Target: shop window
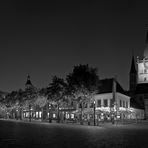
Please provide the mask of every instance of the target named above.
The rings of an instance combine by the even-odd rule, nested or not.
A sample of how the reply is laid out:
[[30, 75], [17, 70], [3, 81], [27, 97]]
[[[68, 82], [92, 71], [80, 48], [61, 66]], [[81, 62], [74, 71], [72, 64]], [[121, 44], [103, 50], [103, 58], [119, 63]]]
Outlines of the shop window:
[[74, 114], [71, 114], [71, 118], [73, 119], [74, 118]]
[[53, 114], [53, 118], [57, 117], [55, 116], [57, 115]]

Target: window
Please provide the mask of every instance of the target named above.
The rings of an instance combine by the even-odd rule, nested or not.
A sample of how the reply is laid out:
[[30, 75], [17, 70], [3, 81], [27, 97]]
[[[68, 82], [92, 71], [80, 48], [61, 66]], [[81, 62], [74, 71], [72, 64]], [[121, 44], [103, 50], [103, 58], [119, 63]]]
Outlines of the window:
[[125, 107], [125, 101], [123, 101], [123, 107]]
[[114, 100], [112, 98], [110, 101], [110, 107], [113, 107], [114, 105]]
[[104, 99], [104, 107], [107, 107], [108, 105], [108, 100], [106, 99]]
[[128, 102], [126, 102], [126, 108], [128, 108]]
[[97, 107], [101, 107], [101, 100], [97, 100]]
[[120, 107], [122, 107], [122, 100], [120, 100]]
[[144, 79], [145, 82], [147, 80], [145, 76]]
[[74, 114], [71, 114], [71, 118], [73, 119], [74, 118]]

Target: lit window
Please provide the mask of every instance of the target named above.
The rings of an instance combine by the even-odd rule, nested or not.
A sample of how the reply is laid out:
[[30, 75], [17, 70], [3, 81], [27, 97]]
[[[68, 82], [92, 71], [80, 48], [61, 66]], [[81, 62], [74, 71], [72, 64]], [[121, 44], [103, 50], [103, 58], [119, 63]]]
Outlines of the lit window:
[[74, 114], [71, 114], [71, 118], [73, 119], [74, 118]]
[[41, 118], [42, 112], [40, 110], [39, 114], [39, 118]]
[[36, 117], [38, 117], [38, 112], [36, 112]]
[[53, 114], [53, 118], [57, 117], [55, 116], [57, 115]]
[[69, 116], [69, 115], [66, 111], [66, 117], [68, 120]]

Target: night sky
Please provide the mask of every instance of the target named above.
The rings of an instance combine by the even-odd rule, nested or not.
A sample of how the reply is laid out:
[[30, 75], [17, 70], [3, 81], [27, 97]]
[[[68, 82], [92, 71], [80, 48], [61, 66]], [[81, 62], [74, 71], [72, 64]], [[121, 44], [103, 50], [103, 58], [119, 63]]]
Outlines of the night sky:
[[117, 75], [118, 80], [124, 89], [128, 89], [128, 78], [131, 62], [132, 50], [134, 50], [134, 56], [143, 55], [144, 47], [145, 49], [146, 24], [148, 24], [148, 2], [144, 1], [128, 0], [118, 0], [88, 1], [87, 0], [81, 1], [68, 1], [58, 0], [54, 1], [34, 0], [35, 1], [27, 0], [7, 1], [0, 2], [0, 90], [9, 92], [13, 90], [17, 90], [20, 88], [24, 89], [24, 85], [26, 81], [27, 74], [30, 74], [32, 82], [37, 88], [45, 87], [49, 84], [53, 75], [56, 75], [64, 78], [68, 73], [72, 71], [73, 66], [79, 64], [89, 64], [90, 66], [97, 67], [100, 78], [109, 78]]

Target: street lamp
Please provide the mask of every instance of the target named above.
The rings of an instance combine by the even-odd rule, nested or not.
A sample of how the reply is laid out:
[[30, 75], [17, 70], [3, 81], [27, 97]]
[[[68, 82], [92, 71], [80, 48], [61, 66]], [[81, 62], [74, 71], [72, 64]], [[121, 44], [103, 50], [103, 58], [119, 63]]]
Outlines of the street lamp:
[[96, 125], [95, 120], [95, 99], [94, 102], [94, 127]]
[[49, 110], [48, 108], [48, 115], [49, 123], [51, 123], [51, 114], [50, 116], [51, 112], [50, 111], [52, 106], [49, 102], [48, 106]]

